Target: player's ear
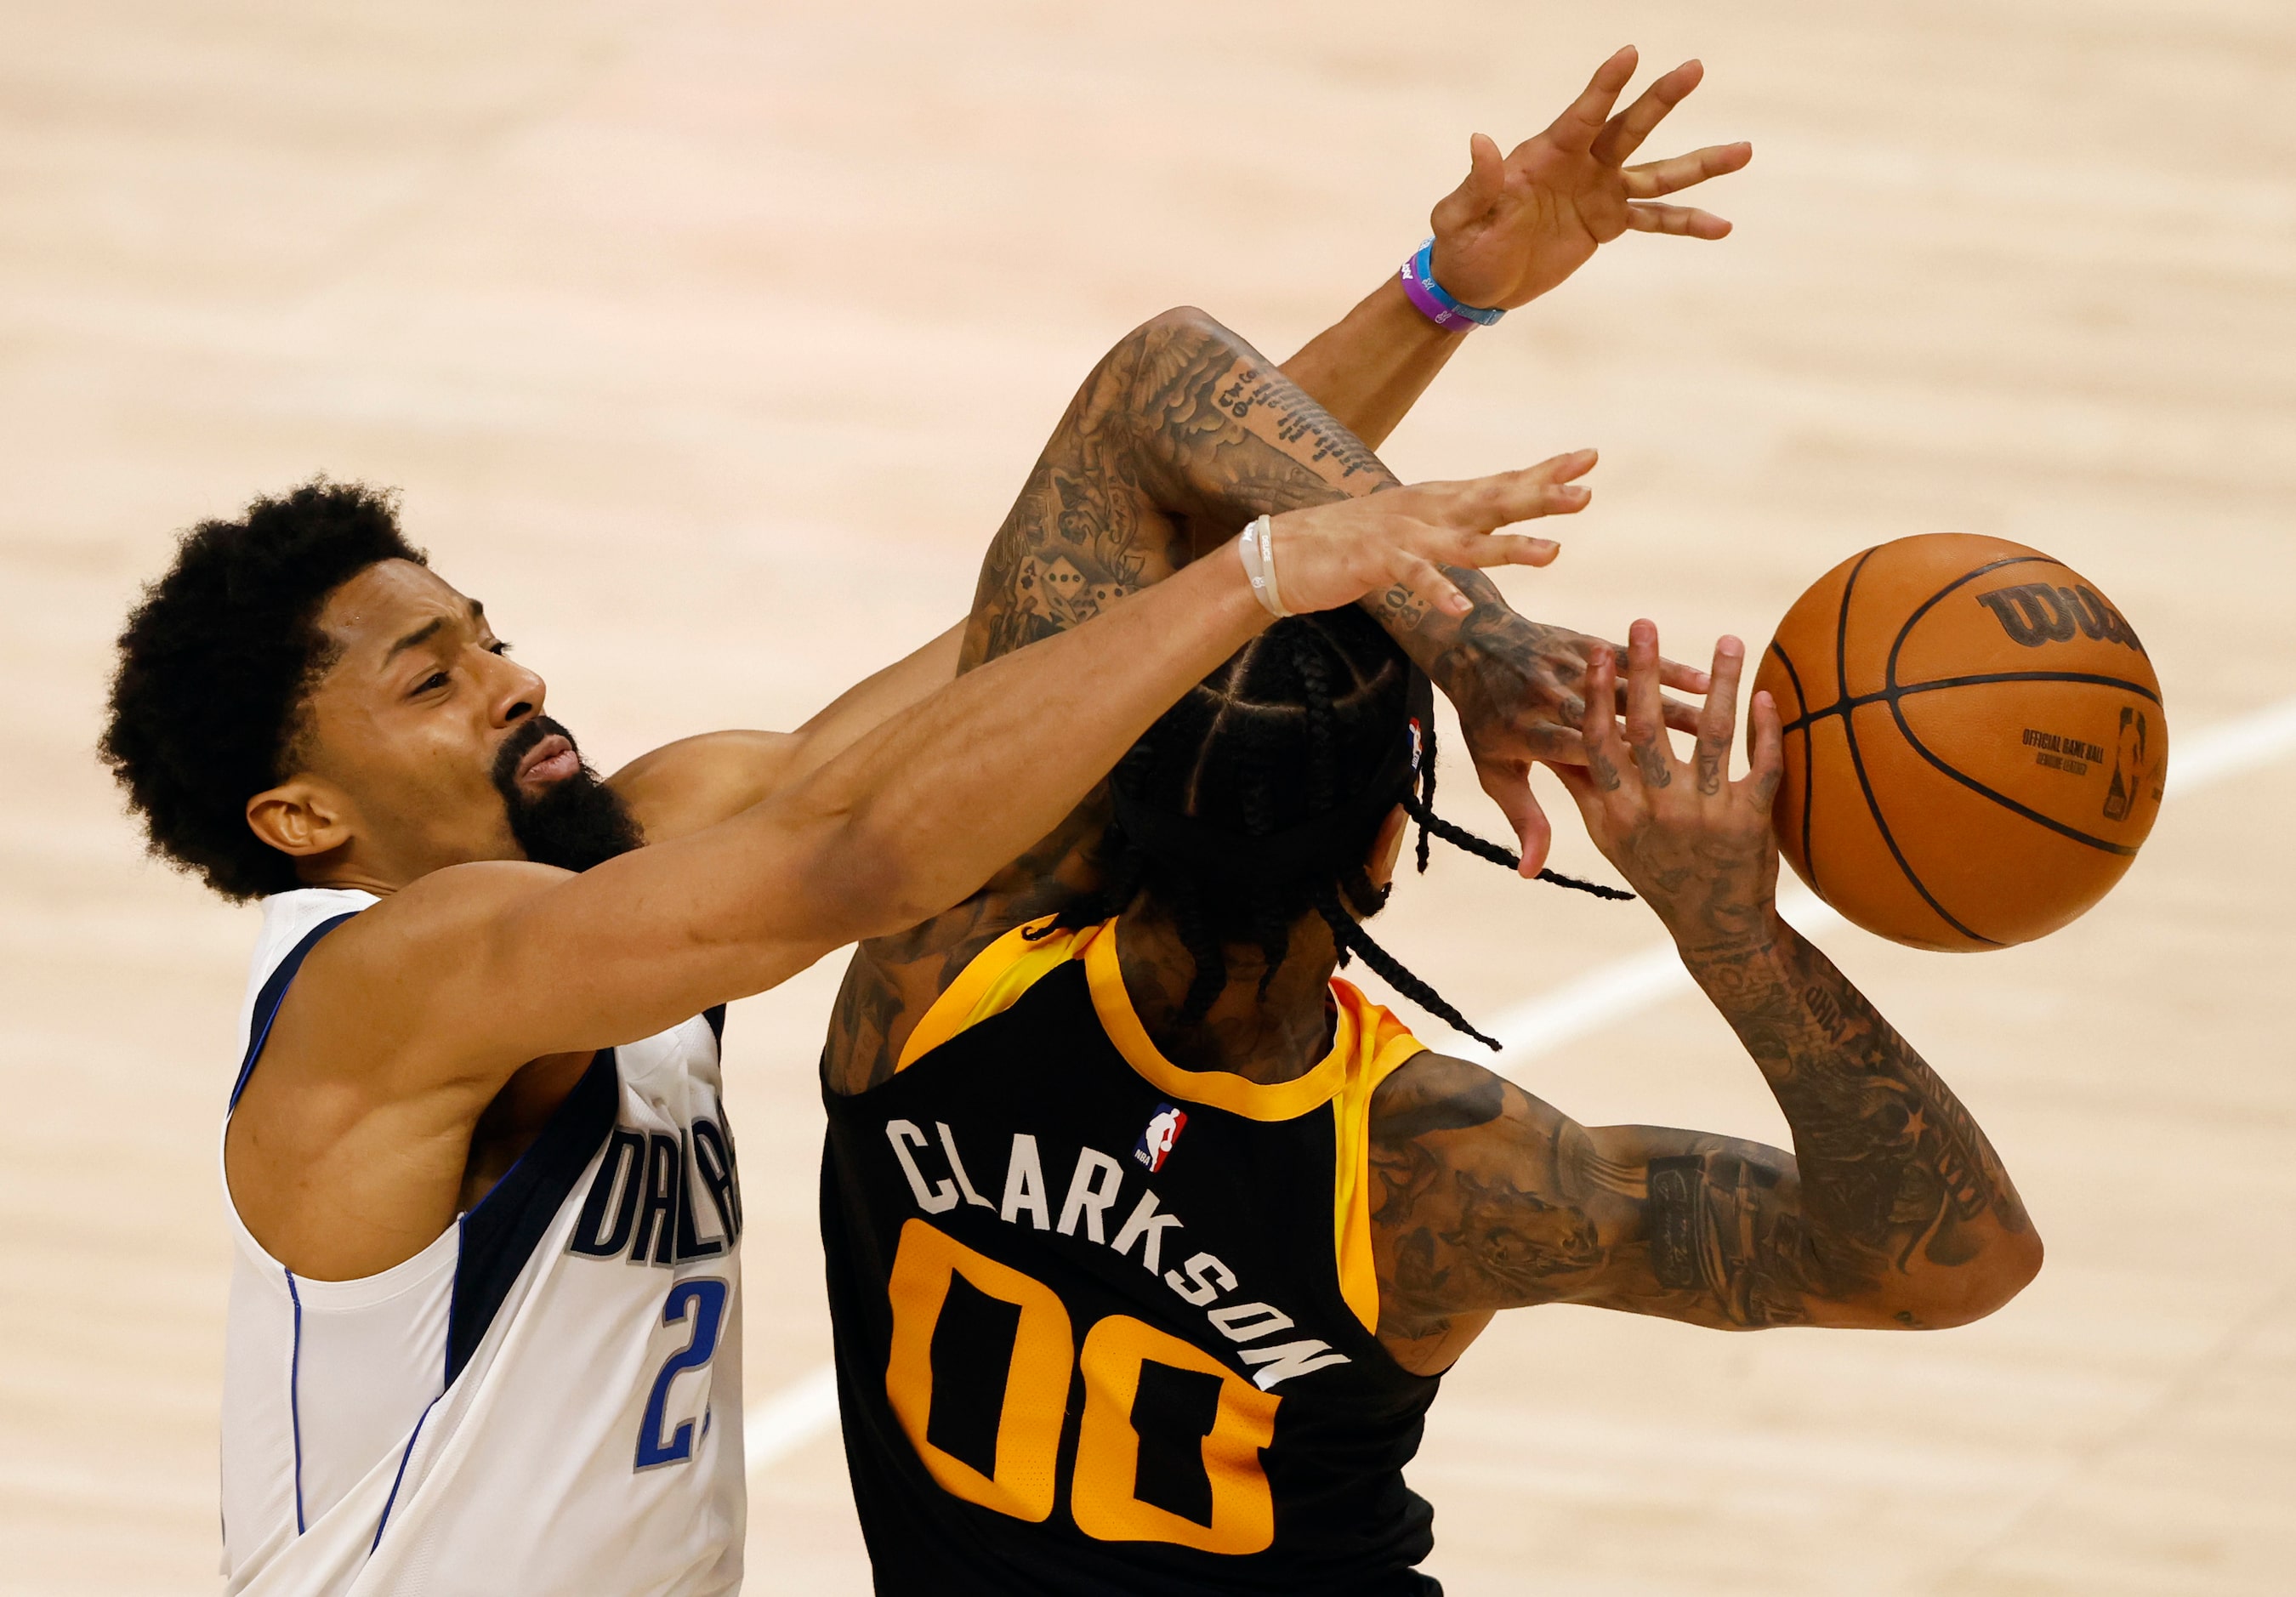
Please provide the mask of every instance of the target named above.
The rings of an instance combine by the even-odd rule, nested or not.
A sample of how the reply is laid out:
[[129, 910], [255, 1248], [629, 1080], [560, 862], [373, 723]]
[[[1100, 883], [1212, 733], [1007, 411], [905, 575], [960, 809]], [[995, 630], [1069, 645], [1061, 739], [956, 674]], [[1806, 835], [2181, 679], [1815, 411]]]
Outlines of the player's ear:
[[1374, 887], [1384, 888], [1391, 884], [1398, 864], [1408, 823], [1406, 813], [1399, 804], [1386, 817], [1374, 840], [1366, 864], [1367, 875]]
[[352, 831], [346, 798], [330, 783], [308, 775], [299, 775], [250, 798], [244, 812], [250, 827], [263, 842], [295, 858], [315, 858], [337, 849], [351, 839]]

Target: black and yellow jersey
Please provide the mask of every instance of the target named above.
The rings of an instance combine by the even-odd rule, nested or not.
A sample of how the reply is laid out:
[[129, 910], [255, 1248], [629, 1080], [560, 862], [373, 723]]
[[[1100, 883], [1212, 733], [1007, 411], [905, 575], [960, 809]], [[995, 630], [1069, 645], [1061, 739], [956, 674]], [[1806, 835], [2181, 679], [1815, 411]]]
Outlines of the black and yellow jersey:
[[1125, 993], [1112, 923], [1030, 942], [1017, 930], [978, 957], [921, 1021], [891, 1079], [860, 1095], [832, 1093], [821, 1202], [846, 1451], [880, 1593], [1436, 1593], [1440, 1588], [1413, 1568], [1431, 1549], [1431, 1509], [1401, 1478], [1439, 1383], [1398, 1366], [1375, 1338], [1378, 1287], [1371, 1254], [1366, 1133], [1374, 1088], [1423, 1046], [1387, 1011], [1338, 979], [1331, 1052], [1304, 1077], [1275, 1085], [1177, 1067], [1155, 1050]]

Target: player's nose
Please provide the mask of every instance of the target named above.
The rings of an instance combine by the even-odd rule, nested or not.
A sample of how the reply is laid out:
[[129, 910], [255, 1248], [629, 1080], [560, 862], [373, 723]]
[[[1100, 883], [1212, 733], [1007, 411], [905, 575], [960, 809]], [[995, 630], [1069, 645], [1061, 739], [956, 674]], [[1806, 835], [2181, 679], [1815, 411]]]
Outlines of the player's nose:
[[542, 713], [546, 697], [546, 683], [536, 673], [507, 656], [489, 654], [487, 658], [492, 663], [488, 688], [491, 724], [503, 728]]

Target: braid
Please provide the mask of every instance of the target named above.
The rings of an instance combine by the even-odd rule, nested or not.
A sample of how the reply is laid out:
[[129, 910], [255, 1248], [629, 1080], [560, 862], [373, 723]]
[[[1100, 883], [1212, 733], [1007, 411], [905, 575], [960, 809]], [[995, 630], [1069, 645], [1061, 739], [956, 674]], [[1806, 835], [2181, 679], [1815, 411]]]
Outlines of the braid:
[[1391, 892], [1391, 886], [1376, 887], [1371, 882], [1365, 864], [1357, 861], [1341, 874], [1340, 885], [1345, 898], [1358, 916], [1368, 918], [1383, 909]]
[[[1127, 800], [1204, 823], [1243, 841], [1280, 839], [1349, 805], [1369, 774], [1387, 761], [1422, 690], [1406, 659], [1366, 615], [1352, 609], [1280, 621], [1170, 708], [1121, 762], [1113, 779]], [[1264, 959], [1260, 999], [1298, 943], [1292, 933], [1311, 910], [1327, 923], [1341, 966], [1358, 955], [1400, 995], [1492, 1047], [1497, 1045], [1368, 936], [1359, 922], [1380, 911], [1390, 894], [1370, 881], [1366, 856], [1378, 828], [1368, 820], [1360, 839], [1332, 839], [1332, 860], [1284, 879], [1211, 870], [1150, 852], [1112, 823], [1095, 860], [1100, 885], [1060, 913], [1053, 925], [1074, 930], [1129, 912], [1145, 897], [1161, 909], [1194, 967], [1178, 1018], [1184, 1025], [1201, 1022], [1229, 986], [1227, 948], [1257, 946]], [[1401, 802], [1419, 827], [1416, 856], [1423, 872], [1436, 837], [1513, 869], [1514, 854], [1435, 816], [1437, 728], [1422, 721], [1418, 770]], [[1542, 878], [1613, 898], [1629, 896], [1543, 872]]]
[[1319, 889], [1314, 905], [1329, 927], [1341, 954], [1342, 965], [1349, 951], [1360, 954], [1370, 968], [1415, 1004], [1443, 1020], [1456, 1030], [1476, 1039], [1496, 1052], [1503, 1047], [1499, 1042], [1477, 1029], [1426, 982], [1405, 968], [1365, 932], [1358, 923], [1342, 911], [1336, 891], [1327, 884]]
[[1520, 856], [1504, 847], [1483, 839], [1435, 815], [1421, 798], [1407, 794], [1402, 801], [1406, 813], [1420, 825], [1423, 854], [1426, 838], [1431, 832], [1466, 852], [1511, 869], [1520, 867]]
[[[1519, 869], [1521, 858], [1513, 851], [1483, 839], [1433, 814], [1421, 799], [1406, 795], [1403, 801], [1404, 808], [1420, 824], [1423, 856], [1430, 831], [1463, 850], [1510, 869]], [[1631, 892], [1585, 880], [1543, 867], [1536, 879], [1609, 900], [1632, 902], [1636, 896]]]
[[1333, 741], [1333, 702], [1328, 665], [1316, 637], [1304, 631], [1293, 635], [1292, 659], [1303, 689], [1303, 704], [1309, 737], [1309, 794], [1311, 813], [1322, 813], [1335, 807], [1332, 749]]
[[1409, 812], [1420, 821], [1416, 848], [1416, 864], [1419, 874], [1426, 874], [1430, 864], [1430, 828], [1426, 816], [1431, 813], [1437, 782], [1437, 754], [1436, 730], [1431, 716], [1422, 728], [1422, 766], [1418, 796], [1420, 809]]
[[[1263, 971], [1258, 989], [1259, 998], [1265, 999], [1278, 969], [1289, 953], [1292, 924], [1294, 918], [1277, 897], [1265, 893], [1250, 895], [1250, 930], [1264, 956]], [[1256, 837], [1269, 836], [1278, 830], [1274, 819], [1274, 801], [1265, 768], [1255, 768], [1250, 773], [1240, 795], [1247, 834]]]

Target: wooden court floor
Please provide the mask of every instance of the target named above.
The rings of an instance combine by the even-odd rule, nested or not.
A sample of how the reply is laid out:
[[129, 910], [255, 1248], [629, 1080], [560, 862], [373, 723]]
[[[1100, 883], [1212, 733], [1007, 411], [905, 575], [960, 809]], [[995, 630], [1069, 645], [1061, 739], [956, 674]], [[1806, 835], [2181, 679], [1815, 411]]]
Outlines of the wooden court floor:
[[[1525, 137], [1619, 42], [1710, 68], [1670, 143], [1752, 137], [1757, 162], [1713, 199], [1740, 229], [1720, 246], [1631, 238], [1468, 350], [1386, 453], [1406, 478], [1490, 470], [1598, 444], [1597, 496], [1553, 570], [1509, 578], [1524, 610], [1604, 631], [1646, 613], [1689, 655], [1726, 628], [1759, 641], [1805, 583], [1853, 549], [1916, 530], [1996, 532], [2048, 548], [2102, 585], [2147, 638], [2180, 744], [2296, 692], [2296, 16], [2283, 0], [1937, 0], [1914, 4], [1205, 4], [340, 0], [0, 0], [0, 1591], [113, 1597], [210, 1589], [226, 1249], [212, 1159], [253, 916], [145, 862], [92, 754], [113, 630], [177, 528], [321, 471], [400, 486], [409, 529], [553, 681], [553, 706], [604, 764], [713, 725], [784, 725], [961, 611], [979, 552], [1078, 376], [1117, 333], [1167, 304], [1198, 302], [1279, 356], [1342, 310], [1414, 247], [1472, 130]], [[1447, 1382], [1413, 1480], [1438, 1508], [1435, 1570], [1456, 1593], [2266, 1596], [2296, 1587], [2296, 1063], [2284, 1018], [2296, 954], [2289, 757], [2177, 799], [2120, 890], [2054, 939], [1988, 957], [1924, 956], [1837, 930], [1822, 938], [1993, 1129], [2051, 1249], [2038, 1284], [1990, 1322], [1930, 1338], [1788, 1331], [1741, 1339], [1568, 1309], [1503, 1319]], [[750, 1198], [747, 1380], [760, 1399], [826, 1355], [812, 1200], [820, 1118], [811, 1073], [834, 968], [736, 1008], [728, 1043]], [[1473, 1016], [1499, 1013], [1653, 945], [1655, 922], [1450, 858], [1400, 897], [1383, 937]], [[1524, 1080], [1578, 1115], [1783, 1135], [1753, 1071], [1708, 1011], [1661, 1000], [1524, 1066]], [[821, 1437], [754, 1476], [751, 1590], [856, 1594], [866, 1583], [834, 1441]], [[1489, 825], [1461, 769], [1447, 808]]]

